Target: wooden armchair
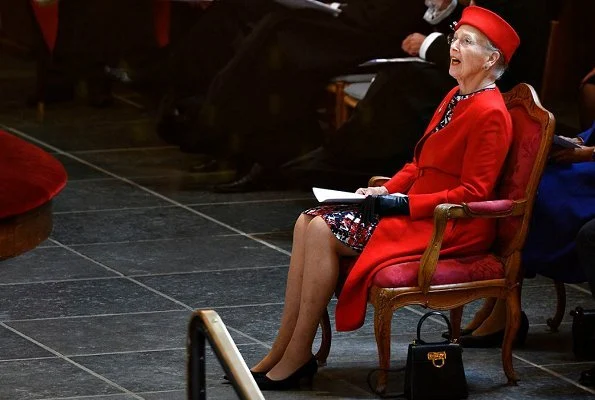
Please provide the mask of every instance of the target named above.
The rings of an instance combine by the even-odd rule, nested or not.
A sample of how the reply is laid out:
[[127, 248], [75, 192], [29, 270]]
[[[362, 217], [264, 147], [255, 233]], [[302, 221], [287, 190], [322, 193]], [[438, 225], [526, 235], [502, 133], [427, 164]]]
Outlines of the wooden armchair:
[[[554, 116], [542, 107], [533, 88], [526, 84], [520, 84], [503, 95], [512, 118], [514, 137], [497, 190], [499, 200], [457, 204], [441, 204], [435, 208], [433, 235], [420, 261], [404, 263], [388, 267], [377, 273], [372, 282], [368, 300], [374, 307], [374, 326], [381, 370], [390, 367], [391, 323], [393, 312], [403, 306], [414, 304], [439, 310], [449, 310], [455, 338], [459, 336], [462, 313], [465, 304], [480, 298], [498, 298], [507, 300], [507, 320], [502, 351], [503, 368], [510, 384], [516, 384], [518, 378], [512, 366], [512, 343], [520, 324], [520, 284], [523, 276], [520, 264], [520, 253], [524, 243], [538, 184], [546, 162], [554, 131]], [[439, 260], [439, 254], [447, 220], [461, 218], [498, 218], [496, 239], [491, 250], [485, 253]], [[323, 336], [320, 350], [317, 355], [320, 364], [324, 364], [330, 349], [331, 329], [327, 312], [321, 320]], [[386, 389], [387, 373], [380, 373], [377, 388], [381, 392]], [[371, 178], [370, 185], [380, 185], [389, 178]]]

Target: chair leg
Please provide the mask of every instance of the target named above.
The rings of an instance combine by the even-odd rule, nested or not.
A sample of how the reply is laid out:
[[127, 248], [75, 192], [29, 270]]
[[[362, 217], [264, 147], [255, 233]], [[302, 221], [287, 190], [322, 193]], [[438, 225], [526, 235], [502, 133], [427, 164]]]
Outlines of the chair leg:
[[513, 367], [512, 356], [512, 352], [513, 342], [520, 326], [521, 316], [520, 293], [520, 289], [518, 286], [511, 290], [506, 298], [507, 314], [505, 333], [502, 345], [502, 358], [503, 368], [508, 380], [508, 385], [516, 385], [519, 379]]
[[388, 304], [384, 306], [381, 302], [380, 305], [375, 305], [374, 321], [375, 335], [379, 358], [379, 366], [380, 370], [377, 383], [376, 390], [377, 393], [382, 393], [386, 392], [388, 376], [387, 371], [390, 367], [391, 339], [391, 324], [393, 313], [392, 308]]
[[334, 112], [335, 116], [335, 131], [339, 129], [346, 119], [344, 109], [344, 95], [345, 97], [344, 91], [346, 86], [346, 82], [336, 82], [335, 108]]
[[332, 337], [332, 332], [328, 310], [325, 310], [323, 315], [320, 321], [320, 325], [322, 336], [320, 347], [318, 351], [315, 356], [317, 360], [319, 366], [327, 366], [327, 358], [330, 352], [331, 343]]
[[45, 119], [45, 102], [41, 101], [40, 100], [37, 104], [37, 109], [36, 107], [37, 113], [37, 118], [38, 122], [42, 123]]
[[553, 318], [548, 318], [546, 322], [548, 326], [552, 332], [557, 332], [559, 327], [561, 323], [565, 312], [566, 304], [566, 292], [564, 283], [559, 281], [554, 281], [556, 291], [557, 299], [556, 312]]
[[37, 50], [36, 69], [36, 76], [35, 95], [37, 102], [36, 104], [37, 118], [40, 123], [44, 122], [46, 109], [45, 101], [48, 82], [49, 70], [52, 64], [52, 54], [46, 47], [46, 46], [42, 39], [38, 46]]
[[450, 318], [452, 329], [452, 338], [450, 339], [459, 339], [461, 331], [461, 323], [463, 312], [464, 306], [461, 306], [450, 310]]

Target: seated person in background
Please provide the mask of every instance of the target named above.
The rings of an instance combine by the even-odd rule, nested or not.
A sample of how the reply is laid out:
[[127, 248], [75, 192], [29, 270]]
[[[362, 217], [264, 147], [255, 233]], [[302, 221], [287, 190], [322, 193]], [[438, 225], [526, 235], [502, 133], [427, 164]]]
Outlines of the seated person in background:
[[240, 48], [242, 42], [260, 20], [269, 13], [283, 8], [271, 0], [201, 0], [197, 5], [204, 10], [181, 40], [172, 47], [168, 59], [156, 70], [152, 80], [156, 87], [158, 94], [162, 96], [158, 118], [158, 133], [164, 140], [174, 143], [179, 132], [188, 129], [189, 114], [198, 111], [196, 103], [203, 100], [214, 77], [229, 61]]
[[[449, 63], [447, 35], [451, 30], [445, 30], [442, 21], [436, 31], [427, 36], [421, 33], [410, 34], [402, 43], [403, 50], [412, 56], [419, 56], [431, 63], [413, 62], [395, 63], [380, 70], [365, 96], [358, 104], [350, 118], [339, 129], [336, 135], [331, 136], [325, 150], [314, 163], [314, 169], [316, 165], [334, 167], [339, 173], [347, 171], [380, 174], [389, 174], [394, 166], [403, 164], [419, 139], [419, 133], [428, 122], [442, 97], [454, 83], [448, 73]], [[486, 8], [502, 16], [518, 32], [522, 43], [508, 69], [498, 83], [499, 90], [507, 91], [520, 82], [530, 83], [539, 93], [545, 61], [550, 18], [541, 0], [476, 0], [475, 5]], [[451, 4], [451, 0], [442, 0], [439, 9]], [[459, 0], [463, 5], [467, 2]]]
[[318, 121], [317, 106], [320, 95], [332, 77], [349, 71], [361, 63], [373, 58], [382, 57], [388, 58], [405, 55], [398, 45], [408, 33], [429, 29], [423, 19], [425, 8], [424, 1], [396, 2], [392, 0], [350, 0], [338, 17], [317, 10], [289, 9], [271, 13], [259, 22], [230, 62], [221, 70], [213, 81], [191, 130], [177, 140], [184, 149], [204, 153], [209, 153], [218, 158], [236, 161], [239, 166], [237, 180], [226, 185], [222, 185], [216, 190], [228, 192], [254, 190], [270, 183], [281, 165], [319, 145], [322, 139], [322, 130]]
[[[358, 329], [363, 323], [369, 282], [375, 272], [384, 266], [397, 262], [419, 260], [432, 233], [434, 208], [441, 203], [450, 202], [457, 203], [495, 199], [494, 190], [512, 140], [512, 121], [495, 81], [504, 71], [519, 43], [519, 38], [513, 28], [497, 15], [483, 8], [470, 7], [465, 10], [454, 34], [450, 52], [451, 58], [450, 73], [459, 84], [449, 92], [437, 110], [416, 149], [413, 161], [402, 168], [382, 187], [358, 188], [358, 193], [367, 195], [360, 209], [353, 205], [321, 206], [306, 210], [297, 220], [294, 231], [292, 253], [288, 274], [284, 310], [278, 334], [270, 352], [251, 369], [261, 389], [289, 389], [299, 386], [300, 378], [313, 376], [317, 371], [317, 363], [310, 352], [319, 321], [337, 285], [340, 257], [359, 257], [348, 275], [336, 308], [336, 328], [341, 331]], [[495, 235], [495, 222], [489, 219], [457, 221], [445, 238], [442, 254], [464, 254], [483, 251], [491, 245]]]
[[[578, 234], [576, 241], [579, 264], [587, 278], [592, 294], [595, 298], [595, 217], [583, 225]], [[580, 383], [587, 386], [595, 386], [595, 366], [589, 370], [583, 371], [581, 374]]]
[[[409, 34], [401, 43], [402, 50], [409, 56], [421, 58], [429, 62], [400, 62], [381, 66], [364, 98], [360, 101], [351, 116], [326, 143], [323, 152], [318, 154], [312, 165], [315, 170], [330, 166], [332, 171], [330, 179], [336, 178], [338, 173], [354, 172], [368, 175], [373, 174], [390, 175], [396, 166], [404, 165], [409, 159], [415, 145], [420, 138], [420, 134], [428, 123], [440, 101], [456, 82], [448, 73], [450, 61], [448, 44], [445, 36], [452, 32], [452, 23], [459, 20], [465, 0], [434, 0], [434, 12], [429, 8], [424, 17], [434, 32], [427, 35], [417, 32]], [[352, 173], [354, 179], [362, 179]]]
[[88, 101], [92, 106], [103, 107], [112, 103], [111, 82], [105, 71], [106, 65], [116, 65], [124, 58], [132, 65], [145, 64], [158, 52], [154, 29], [153, 3], [146, 0], [88, 0], [84, 1], [68, 0], [43, 1], [39, 4], [57, 3], [59, 19], [58, 34], [54, 50], [50, 55], [45, 44], [37, 50], [39, 60], [44, 68], [45, 86], [28, 101], [33, 104], [40, 100], [48, 102], [73, 100], [75, 93], [75, 87], [80, 80], [85, 82]]
[[580, 92], [580, 101], [579, 106], [580, 110], [580, 124], [582, 129], [587, 129], [592, 122], [595, 121], [595, 68], [593, 68], [582, 80], [579, 92]]

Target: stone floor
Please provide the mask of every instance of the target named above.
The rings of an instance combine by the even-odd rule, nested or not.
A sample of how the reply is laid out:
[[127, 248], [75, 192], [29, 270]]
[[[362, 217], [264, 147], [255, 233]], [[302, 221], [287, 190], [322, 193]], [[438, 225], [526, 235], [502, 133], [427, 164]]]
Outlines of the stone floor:
[[[284, 282], [289, 260], [292, 222], [301, 210], [315, 203], [309, 191], [290, 190], [228, 195], [211, 194], [205, 186], [222, 176], [189, 173], [194, 158], [164, 144], [155, 135], [151, 117], [133, 98], [121, 94], [113, 107], [102, 110], [87, 107], [83, 101], [49, 107], [44, 123], [37, 122], [35, 111], [22, 105], [33, 84], [31, 65], [2, 56], [0, 64], [0, 128], [41, 146], [65, 164], [70, 182], [55, 201], [55, 228], [50, 238], [35, 250], [0, 264], [0, 400], [40, 399], [151, 400], [184, 399], [186, 386], [185, 354], [187, 324], [192, 311], [198, 308], [214, 309], [220, 315], [249, 366], [267, 351], [276, 333], [283, 302]], [[580, 386], [577, 381], [580, 371], [594, 364], [576, 361], [571, 351], [570, 318], [567, 314], [559, 333], [549, 333], [544, 322], [555, 310], [555, 296], [552, 284], [544, 278], [528, 280], [523, 289], [523, 305], [531, 324], [526, 345], [514, 350], [514, 365], [522, 380], [517, 387], [506, 387], [498, 349], [466, 349], [464, 359], [471, 399], [576, 399], [593, 397], [595, 389]], [[376, 366], [377, 360], [370, 309], [365, 326], [356, 332], [335, 334], [327, 368], [322, 368], [311, 387], [289, 393], [267, 392], [266, 399], [375, 399], [366, 384], [366, 375]], [[405, 308], [395, 313], [393, 332], [393, 365], [401, 366], [423, 308]], [[207, 360], [207, 398], [237, 399], [232, 387], [222, 382], [222, 370], [210, 351]], [[569, 308], [579, 305], [593, 308], [593, 301], [584, 285], [567, 285]], [[436, 321], [428, 321], [426, 332], [435, 338], [445, 327]], [[402, 376], [396, 373], [391, 380], [394, 391], [402, 384]], [[467, 308], [466, 318], [477, 305]]]

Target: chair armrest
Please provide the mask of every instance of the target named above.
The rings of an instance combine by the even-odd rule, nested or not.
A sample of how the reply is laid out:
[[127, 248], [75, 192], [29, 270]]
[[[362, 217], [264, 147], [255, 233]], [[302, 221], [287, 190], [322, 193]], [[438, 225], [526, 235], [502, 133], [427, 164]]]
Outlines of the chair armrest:
[[434, 211], [434, 226], [431, 238], [422, 256], [418, 273], [418, 285], [424, 294], [427, 294], [434, 274], [437, 267], [437, 263], [443, 240], [444, 234], [448, 219], [457, 218], [463, 218], [468, 217], [466, 213], [463, 205], [446, 203], [437, 205]]
[[379, 176], [373, 176], [369, 179], [368, 184], [369, 187], [381, 186], [385, 183], [389, 181], [390, 179], [389, 177]]
[[421, 259], [418, 277], [418, 284], [424, 294], [428, 293], [430, 284], [436, 269], [438, 260], [447, 223], [449, 219], [474, 218], [500, 218], [523, 215], [526, 208], [526, 200], [496, 200], [492, 201], [487, 201], [458, 204], [443, 203], [436, 206], [434, 213], [434, 226], [432, 236], [426, 249]]
[[511, 200], [494, 200], [490, 201], [486, 201], [465, 203], [463, 205], [466, 214], [470, 217], [496, 218], [521, 215], [525, 212], [526, 204], [526, 200], [515, 201]]

